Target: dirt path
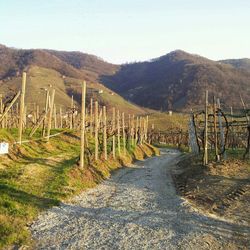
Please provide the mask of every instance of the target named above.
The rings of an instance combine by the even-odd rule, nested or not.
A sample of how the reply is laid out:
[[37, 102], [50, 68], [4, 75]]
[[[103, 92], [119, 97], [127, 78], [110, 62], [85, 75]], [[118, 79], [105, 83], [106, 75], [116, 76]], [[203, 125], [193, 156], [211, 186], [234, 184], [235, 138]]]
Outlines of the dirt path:
[[31, 227], [32, 233], [38, 249], [247, 249], [247, 239], [250, 235], [248, 226], [240, 225], [215, 218], [207, 217], [196, 212], [183, 200], [176, 193], [171, 176], [171, 170], [175, 168], [175, 164], [179, 156], [179, 152], [163, 150], [161, 156], [150, 158], [142, 162], [138, 162], [132, 167], [119, 170], [108, 180], [94, 188], [74, 198], [71, 203], [63, 204], [44, 213]]

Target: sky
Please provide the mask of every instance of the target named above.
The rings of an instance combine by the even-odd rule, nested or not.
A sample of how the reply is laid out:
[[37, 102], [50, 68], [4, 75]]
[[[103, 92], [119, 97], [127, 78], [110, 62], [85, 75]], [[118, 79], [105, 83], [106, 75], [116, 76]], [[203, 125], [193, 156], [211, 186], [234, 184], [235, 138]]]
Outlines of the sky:
[[109, 62], [116, 63], [122, 63], [149, 60], [166, 54], [177, 49], [204, 56], [214, 60], [233, 58], [250, 58], [250, 0], [0, 0], [0, 43], [10, 47], [27, 49], [32, 48], [41, 48], [71, 51], [80, 51], [98, 56]]

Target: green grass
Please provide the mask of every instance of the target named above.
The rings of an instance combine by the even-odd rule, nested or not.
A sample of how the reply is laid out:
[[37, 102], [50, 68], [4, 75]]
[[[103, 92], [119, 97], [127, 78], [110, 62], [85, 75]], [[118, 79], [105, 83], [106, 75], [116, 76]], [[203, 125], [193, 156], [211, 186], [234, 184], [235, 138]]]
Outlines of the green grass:
[[176, 129], [182, 129], [183, 131], [187, 131], [188, 125], [188, 120], [189, 116], [185, 114], [172, 112], [174, 113], [170, 116], [169, 114], [165, 113], [157, 112], [155, 112], [149, 115], [149, 121], [150, 127], [153, 123], [155, 128], [155, 129], [161, 131], [170, 131]]
[[[60, 203], [60, 201], [69, 199], [69, 197], [95, 185], [105, 178], [109, 176], [111, 171], [118, 168], [122, 165], [126, 165], [132, 162], [135, 158], [140, 159], [145, 156], [157, 153], [156, 149], [144, 146], [136, 147], [129, 147], [127, 153], [114, 160], [110, 156], [107, 162], [102, 159], [97, 162], [93, 161], [93, 156], [94, 146], [93, 139], [89, 137], [89, 147], [92, 154], [91, 164], [87, 166], [82, 170], [75, 166], [79, 156], [80, 146], [79, 135], [74, 134], [69, 131], [56, 137], [52, 137], [48, 143], [41, 141], [36, 141], [19, 145], [12, 145], [17, 136], [17, 130], [10, 130], [0, 129], [0, 139], [11, 142], [10, 152], [9, 156], [0, 156], [0, 249], [8, 246], [15, 245], [31, 244], [30, 234], [27, 225], [42, 211]], [[108, 145], [108, 151], [111, 152], [111, 140]], [[40, 138], [40, 130], [35, 137]], [[28, 138], [28, 133], [26, 132], [23, 138]], [[58, 132], [58, 130], [53, 130], [52, 133]], [[101, 152], [99, 157], [103, 157]]]
[[[12, 150], [12, 157], [16, 160], [11, 160], [6, 157], [0, 163], [0, 226], [0, 248], [7, 245], [16, 244], [23, 244], [29, 237], [29, 233], [26, 227], [26, 223], [31, 220], [41, 211], [59, 203], [59, 201], [67, 196], [60, 188], [67, 186], [68, 178], [68, 172], [76, 162], [79, 146], [75, 143], [71, 143], [65, 137], [65, 140], [60, 140], [60, 137], [53, 137], [49, 143], [39, 142], [28, 143], [21, 146], [17, 145]], [[10, 139], [16, 138], [15, 130], [11, 130], [12, 136], [5, 131], [1, 131], [1, 138]], [[64, 153], [64, 157], [60, 156]]]

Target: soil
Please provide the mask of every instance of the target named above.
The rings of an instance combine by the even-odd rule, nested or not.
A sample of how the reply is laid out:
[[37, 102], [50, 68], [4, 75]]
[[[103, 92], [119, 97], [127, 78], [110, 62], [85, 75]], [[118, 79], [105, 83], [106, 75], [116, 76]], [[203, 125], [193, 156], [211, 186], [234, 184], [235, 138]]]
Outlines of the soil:
[[181, 161], [179, 163], [176, 169], [172, 172], [179, 194], [190, 202], [195, 207], [200, 211], [206, 214], [219, 217], [225, 220], [230, 221], [238, 225], [244, 225], [249, 227], [250, 223], [250, 171], [248, 163], [237, 159], [229, 159], [219, 163], [215, 162], [209, 163], [209, 165], [205, 167], [200, 164], [200, 160], [195, 157], [186, 157]]

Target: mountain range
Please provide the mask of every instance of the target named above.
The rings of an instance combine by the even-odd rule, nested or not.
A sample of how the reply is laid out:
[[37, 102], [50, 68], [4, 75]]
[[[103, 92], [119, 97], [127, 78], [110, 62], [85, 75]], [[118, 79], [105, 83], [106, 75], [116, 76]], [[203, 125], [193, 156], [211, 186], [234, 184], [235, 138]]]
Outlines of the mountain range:
[[179, 50], [174, 51], [149, 61], [118, 65], [109, 63], [95, 56], [79, 52], [72, 52], [38, 49], [29, 50], [10, 48], [0, 44], [0, 92], [7, 96], [17, 91], [20, 86], [20, 77], [23, 70], [28, 71], [27, 98], [28, 103], [38, 102], [41, 106], [44, 102], [42, 89], [49, 85], [53, 85], [57, 92], [57, 104], [68, 107], [70, 105], [71, 95], [75, 96], [76, 102], [80, 100], [80, 82], [85, 79], [89, 86], [88, 97], [97, 97], [102, 104], [118, 107], [122, 106], [124, 110], [129, 109], [135, 113], [142, 113], [146, 111], [142, 107], [159, 110], [188, 110], [192, 108], [200, 108], [204, 103], [204, 91], [209, 90], [210, 101], [213, 95], [220, 99], [223, 106], [228, 107], [232, 106], [236, 108], [241, 107], [240, 94], [246, 103], [250, 104], [250, 59], [234, 59], [215, 61]]

